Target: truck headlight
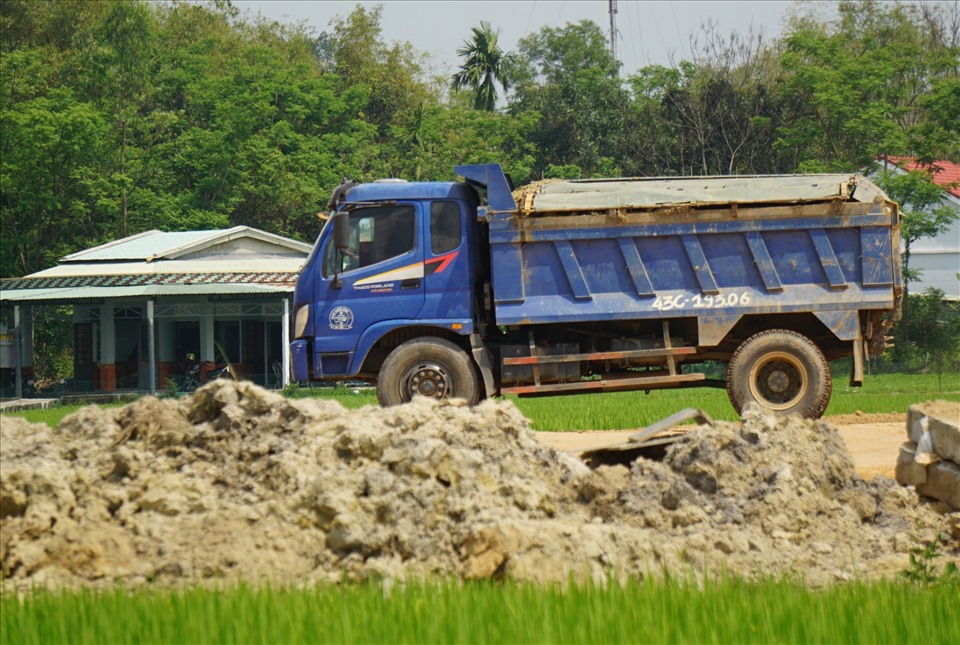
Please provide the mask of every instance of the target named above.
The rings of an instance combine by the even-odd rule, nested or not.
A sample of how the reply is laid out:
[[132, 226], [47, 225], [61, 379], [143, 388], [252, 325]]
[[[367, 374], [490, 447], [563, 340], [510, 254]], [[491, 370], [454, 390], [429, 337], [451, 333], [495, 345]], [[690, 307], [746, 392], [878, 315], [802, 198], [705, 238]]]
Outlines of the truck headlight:
[[294, 334], [295, 338], [300, 338], [305, 332], [309, 319], [310, 304], [303, 305], [298, 308], [295, 315], [295, 323]]

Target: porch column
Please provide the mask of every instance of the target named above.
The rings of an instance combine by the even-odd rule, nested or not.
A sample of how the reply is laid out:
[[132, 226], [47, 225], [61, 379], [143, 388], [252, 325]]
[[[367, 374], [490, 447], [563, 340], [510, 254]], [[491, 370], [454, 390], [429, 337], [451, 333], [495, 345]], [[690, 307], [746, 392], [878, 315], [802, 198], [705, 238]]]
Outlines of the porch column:
[[175, 322], [168, 317], [161, 316], [156, 322], [156, 326], [158, 330], [157, 338], [158, 348], [158, 382], [161, 387], [166, 387], [166, 381], [174, 376], [177, 357], [175, 355]]
[[100, 344], [99, 389], [105, 392], [112, 392], [116, 390], [116, 381], [117, 377], [115, 360], [116, 348], [114, 306], [112, 302], [106, 302], [100, 306]]
[[148, 390], [151, 395], [156, 395], [157, 366], [155, 340], [155, 322], [154, 301], [150, 298], [147, 302], [147, 342], [149, 378], [148, 379]]
[[201, 363], [209, 361], [213, 362], [215, 357], [214, 336], [214, 317], [213, 313], [214, 307], [211, 303], [204, 304], [204, 313], [200, 318], [199, 330], [200, 332], [200, 354], [199, 359]]
[[34, 316], [33, 307], [28, 305], [21, 319], [21, 325], [22, 329], [20, 342], [22, 349], [22, 361], [21, 368], [23, 377], [28, 379], [35, 378], [34, 359], [34, 337], [33, 328]]
[[290, 334], [290, 305], [289, 298], [284, 298], [282, 302], [282, 387], [288, 386], [290, 381], [290, 356], [289, 352]]
[[22, 381], [23, 373], [23, 351], [21, 339], [22, 335], [21, 318], [21, 311], [19, 305], [14, 305], [14, 336], [15, 370], [15, 398], [20, 399], [23, 395]]

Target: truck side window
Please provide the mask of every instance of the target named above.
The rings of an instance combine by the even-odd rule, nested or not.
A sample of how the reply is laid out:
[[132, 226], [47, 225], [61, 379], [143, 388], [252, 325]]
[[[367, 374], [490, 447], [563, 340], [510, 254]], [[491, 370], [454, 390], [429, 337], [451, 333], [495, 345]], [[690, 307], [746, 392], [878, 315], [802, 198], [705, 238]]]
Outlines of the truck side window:
[[416, 236], [416, 222], [415, 211], [412, 206], [399, 205], [395, 206], [364, 208], [357, 209], [350, 213], [349, 222], [348, 248], [340, 256], [341, 266], [335, 271], [336, 254], [330, 237], [324, 250], [323, 267], [323, 277], [329, 277], [335, 273], [342, 273], [372, 265], [409, 252], [414, 249]]
[[435, 202], [431, 204], [430, 223], [431, 253], [437, 255], [453, 250], [460, 245], [462, 230], [460, 211], [458, 204], [454, 202]]

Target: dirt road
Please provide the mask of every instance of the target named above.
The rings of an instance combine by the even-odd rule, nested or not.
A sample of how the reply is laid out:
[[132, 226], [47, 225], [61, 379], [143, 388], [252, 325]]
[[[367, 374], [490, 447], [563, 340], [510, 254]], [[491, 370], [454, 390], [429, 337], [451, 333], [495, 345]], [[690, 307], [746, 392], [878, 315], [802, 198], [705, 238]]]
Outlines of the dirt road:
[[[858, 473], [866, 479], [879, 475], [893, 478], [899, 447], [906, 439], [906, 414], [851, 414], [828, 417], [824, 419], [837, 427], [853, 459]], [[558, 450], [576, 454], [588, 449], [625, 441], [635, 430], [617, 431], [557, 432], [536, 432], [537, 439]]]

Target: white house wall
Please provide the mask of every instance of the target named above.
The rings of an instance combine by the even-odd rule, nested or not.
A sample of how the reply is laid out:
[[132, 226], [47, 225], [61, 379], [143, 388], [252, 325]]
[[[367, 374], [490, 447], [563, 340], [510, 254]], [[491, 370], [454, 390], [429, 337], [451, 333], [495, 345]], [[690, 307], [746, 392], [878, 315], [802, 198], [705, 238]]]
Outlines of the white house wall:
[[[960, 301], [960, 281], [957, 276], [960, 271], [960, 221], [954, 220], [946, 231], [934, 237], [918, 239], [911, 246], [910, 267], [920, 271], [919, 279], [909, 284], [909, 293], [919, 294], [931, 287], [942, 290], [947, 300]], [[960, 199], [949, 195], [943, 201], [945, 205], [951, 208], [960, 216]]]
[[202, 250], [179, 257], [177, 261], [225, 261], [235, 265], [238, 260], [242, 261], [245, 256], [261, 260], [272, 258], [303, 261], [303, 254], [295, 251], [284, 249], [274, 244], [250, 238], [243, 238], [228, 241]]

